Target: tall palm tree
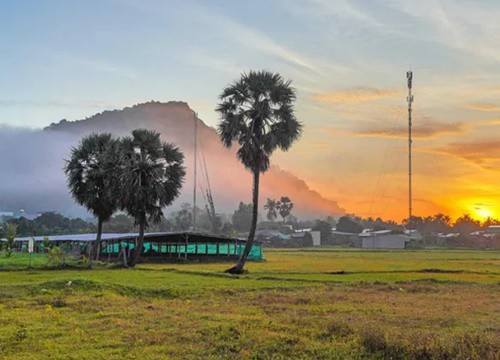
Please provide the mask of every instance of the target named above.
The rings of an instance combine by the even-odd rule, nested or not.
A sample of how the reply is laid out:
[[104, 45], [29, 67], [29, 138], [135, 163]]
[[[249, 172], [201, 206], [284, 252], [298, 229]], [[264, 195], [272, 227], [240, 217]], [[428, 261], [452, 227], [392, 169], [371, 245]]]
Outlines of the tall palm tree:
[[180, 193], [185, 175], [183, 164], [184, 154], [173, 144], [166, 143], [160, 140], [160, 134], [152, 130], [139, 129], [133, 131], [131, 137], [125, 137], [122, 141], [121, 161], [122, 169], [120, 178], [121, 186], [121, 206], [130, 216], [134, 217], [136, 223], [139, 227], [139, 235], [137, 245], [129, 261], [129, 266], [133, 267], [137, 264], [143, 249], [144, 233], [149, 221], [160, 222], [163, 208], [171, 204]]
[[286, 220], [286, 218], [290, 215], [294, 205], [291, 201], [289, 197], [285, 196], [279, 200], [277, 207], [279, 211], [280, 216], [283, 218], [283, 224], [285, 224]]
[[97, 260], [99, 256], [103, 222], [109, 220], [118, 207], [118, 187], [116, 182], [119, 141], [113, 138], [110, 133], [104, 133], [98, 134], [94, 133], [83, 138], [77, 147], [71, 149], [71, 157], [64, 167], [64, 171], [67, 177], [67, 183], [71, 194], [77, 203], [87, 208], [98, 220], [96, 241], [95, 242], [93, 248], [89, 248], [89, 256], [91, 260], [94, 254]]
[[278, 207], [277, 209], [278, 201], [274, 199], [268, 198], [266, 203], [264, 206], [264, 210], [267, 210], [267, 214], [266, 216], [269, 221], [273, 222], [277, 217], [277, 213]]
[[218, 131], [222, 144], [229, 148], [234, 144], [238, 145], [237, 156], [247, 170], [251, 171], [253, 175], [253, 201], [252, 222], [247, 242], [237, 264], [226, 272], [233, 273], [242, 273], [244, 267], [254, 241], [258, 212], [259, 182], [260, 174], [268, 170], [270, 163], [270, 156], [278, 148], [284, 151], [288, 150], [294, 141], [300, 137], [302, 130], [301, 123], [296, 120], [293, 107], [296, 96], [290, 80], [284, 80], [279, 74], [266, 71], [251, 71], [241, 75], [240, 79], [224, 89], [220, 96], [220, 102], [216, 110], [220, 116]]

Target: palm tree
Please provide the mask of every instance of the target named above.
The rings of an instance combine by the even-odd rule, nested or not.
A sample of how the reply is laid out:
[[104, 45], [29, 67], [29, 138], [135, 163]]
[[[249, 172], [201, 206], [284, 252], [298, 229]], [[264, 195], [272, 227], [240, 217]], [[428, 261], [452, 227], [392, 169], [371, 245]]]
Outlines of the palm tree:
[[67, 161], [64, 170], [67, 177], [67, 183], [71, 194], [77, 203], [87, 208], [98, 220], [97, 229], [97, 235], [93, 250], [89, 247], [89, 259], [94, 254], [97, 260], [99, 256], [103, 222], [109, 220], [118, 207], [118, 187], [116, 181], [119, 141], [113, 138], [111, 134], [107, 133], [98, 134], [94, 133], [83, 138], [78, 146], [71, 150], [71, 159]]
[[266, 216], [269, 221], [273, 222], [277, 217], [277, 209], [278, 201], [274, 200], [275, 199], [268, 198], [266, 204], [264, 205], [264, 209], [268, 211]]
[[283, 218], [283, 224], [285, 224], [286, 220], [286, 218], [290, 215], [294, 205], [291, 201], [290, 198], [285, 196], [286, 197], [281, 197], [280, 201], [278, 203], [277, 207], [279, 211], [280, 216]]
[[220, 102], [216, 110], [220, 116], [218, 131], [222, 144], [229, 149], [234, 143], [238, 145], [237, 156], [247, 170], [251, 171], [253, 175], [253, 198], [252, 221], [247, 242], [236, 266], [226, 271], [230, 273], [242, 273], [254, 240], [258, 213], [259, 181], [260, 174], [268, 170], [270, 163], [270, 156], [278, 148], [284, 151], [288, 150], [294, 141], [300, 137], [302, 130], [301, 123], [296, 120], [293, 106], [296, 96], [290, 80], [284, 80], [279, 74], [266, 71], [251, 71], [241, 75], [241, 78], [224, 89], [220, 96]]
[[121, 206], [130, 216], [134, 217], [136, 223], [139, 227], [139, 235], [137, 245], [129, 261], [129, 266], [134, 267], [137, 263], [143, 250], [144, 236], [145, 229], [148, 225], [148, 221], [159, 223], [163, 214], [162, 209], [171, 204], [180, 193], [185, 175], [183, 164], [184, 155], [175, 145], [160, 141], [160, 133], [152, 130], [139, 129], [133, 131], [131, 137], [126, 137], [122, 140], [121, 163], [123, 167], [120, 178], [122, 186], [121, 197]]

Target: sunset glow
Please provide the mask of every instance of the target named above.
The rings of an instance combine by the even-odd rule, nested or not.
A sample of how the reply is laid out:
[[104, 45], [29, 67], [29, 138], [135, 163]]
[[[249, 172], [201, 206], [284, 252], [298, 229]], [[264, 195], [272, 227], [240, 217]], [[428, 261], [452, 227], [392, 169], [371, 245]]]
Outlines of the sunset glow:
[[[79, 120], [104, 110], [118, 109], [149, 100], [181, 100], [187, 102], [207, 125], [215, 127], [219, 120], [215, 109], [221, 89], [249, 69], [277, 71], [297, 89], [296, 116], [304, 125], [304, 135], [287, 153], [274, 153], [271, 161], [325, 201], [332, 201], [347, 212], [367, 217], [401, 220], [408, 216], [408, 138], [406, 70], [413, 69], [413, 184], [414, 214], [422, 217], [443, 212], [455, 218], [467, 213], [479, 220], [500, 216], [500, 37], [500, 2], [410, 1], [385, 2], [312, 0], [308, 1], [250, 2], [235, 4], [191, 1], [180, 4], [153, 0], [149, 1], [104, 1], [96, 14], [85, 1], [66, 2], [50, 10], [41, 2], [32, 2], [29, 14], [13, 2], [0, 12], [0, 37], [5, 55], [0, 60], [5, 72], [0, 89], [0, 124], [17, 127], [41, 128], [61, 119]], [[233, 201], [222, 211], [231, 213], [241, 200], [251, 201], [250, 191], [230, 192], [220, 185], [216, 196]], [[306, 196], [294, 199], [297, 209], [325, 208]], [[296, 187], [294, 182], [280, 184], [283, 193]]]
[[491, 209], [481, 206], [474, 206], [472, 216], [478, 220], [483, 221], [489, 218], [493, 218], [496, 216], [495, 215]]

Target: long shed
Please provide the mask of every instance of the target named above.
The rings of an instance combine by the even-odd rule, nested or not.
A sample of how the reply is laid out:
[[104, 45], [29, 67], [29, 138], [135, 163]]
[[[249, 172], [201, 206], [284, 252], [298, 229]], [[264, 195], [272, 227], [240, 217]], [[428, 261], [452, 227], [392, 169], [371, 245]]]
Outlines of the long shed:
[[[145, 234], [144, 245], [142, 257], [154, 259], [169, 258], [238, 258], [246, 244], [246, 240], [238, 238], [209, 234], [188, 232], [158, 232]], [[74, 251], [79, 251], [83, 253], [90, 243], [94, 242], [97, 234], [69, 234], [65, 235], [37, 236], [33, 237], [39, 251], [43, 251], [44, 244], [47, 239], [51, 245], [59, 246], [67, 252]], [[102, 246], [101, 257], [109, 259], [117, 257], [124, 249], [129, 254], [135, 247], [137, 243], [138, 233], [103, 233], [101, 239]], [[256, 260], [263, 259], [262, 242], [255, 241], [250, 252], [249, 259]], [[26, 248], [28, 242], [32, 237], [15, 238], [16, 247], [20, 250]]]

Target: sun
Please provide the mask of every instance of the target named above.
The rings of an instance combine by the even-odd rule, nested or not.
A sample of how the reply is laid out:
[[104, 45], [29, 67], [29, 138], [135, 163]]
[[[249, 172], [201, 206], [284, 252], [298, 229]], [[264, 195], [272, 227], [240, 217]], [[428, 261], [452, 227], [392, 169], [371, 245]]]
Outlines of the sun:
[[474, 217], [479, 220], [485, 220], [491, 217], [493, 217], [493, 214], [491, 210], [485, 207], [479, 206], [475, 206], [474, 209]]

